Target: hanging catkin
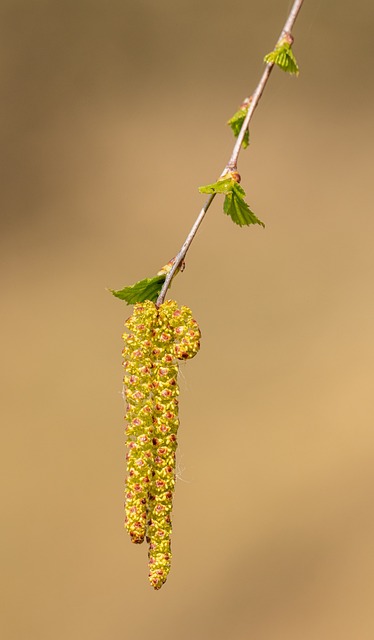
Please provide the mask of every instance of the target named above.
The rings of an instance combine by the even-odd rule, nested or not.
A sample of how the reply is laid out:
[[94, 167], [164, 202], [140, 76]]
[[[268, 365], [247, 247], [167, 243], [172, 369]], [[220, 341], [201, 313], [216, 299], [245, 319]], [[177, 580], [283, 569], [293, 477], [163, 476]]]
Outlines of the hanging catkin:
[[183, 306], [179, 309], [175, 301], [167, 300], [158, 309], [151, 301], [135, 304], [133, 315], [124, 323], [129, 332], [124, 334], [125, 347], [123, 352], [125, 372], [124, 382], [127, 405], [126, 420], [128, 476], [126, 482], [126, 528], [133, 542], [141, 543], [145, 535], [149, 546], [149, 580], [154, 589], [159, 589], [167, 578], [171, 561], [171, 518], [172, 502], [175, 484], [175, 457], [177, 445], [178, 415], [178, 360], [185, 360], [196, 355], [200, 346], [200, 331], [189, 308]]

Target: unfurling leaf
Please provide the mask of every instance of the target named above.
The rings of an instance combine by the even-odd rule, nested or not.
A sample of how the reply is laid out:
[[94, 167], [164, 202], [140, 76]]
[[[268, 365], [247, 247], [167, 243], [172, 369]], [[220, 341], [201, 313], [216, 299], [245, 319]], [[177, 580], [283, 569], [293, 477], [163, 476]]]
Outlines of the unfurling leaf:
[[238, 182], [240, 176], [235, 172], [229, 172], [216, 182], [199, 188], [200, 192], [209, 194], [220, 193], [225, 195], [223, 209], [226, 214], [230, 216], [234, 223], [240, 226], [247, 226], [251, 224], [258, 224], [264, 227], [264, 223], [258, 219], [249, 207], [244, 198], [245, 192]]
[[127, 302], [127, 304], [134, 304], [148, 300], [152, 302], [156, 302], [162, 288], [166, 275], [158, 275], [152, 278], [147, 278], [137, 282], [136, 283], [121, 290], [116, 290], [110, 289], [111, 293], [116, 297]]
[[221, 178], [216, 182], [200, 187], [199, 188], [199, 192], [208, 194], [219, 193], [225, 194], [229, 193], [232, 189], [232, 185], [234, 181], [231, 172]]
[[231, 217], [234, 223], [240, 226], [247, 226], [251, 224], [258, 224], [264, 227], [264, 223], [260, 220], [257, 217], [250, 209], [244, 198], [245, 192], [237, 183], [235, 183], [231, 192], [226, 195], [223, 208], [225, 213]]
[[277, 45], [274, 50], [265, 56], [264, 61], [269, 64], [275, 64], [281, 68], [282, 70], [291, 74], [298, 75], [299, 73], [299, 68], [295, 57], [291, 48], [292, 44], [287, 37], [281, 39]]
[[[227, 123], [231, 128], [233, 132], [235, 137], [238, 137], [244, 121], [248, 111], [248, 106], [246, 107], [241, 107], [230, 119]], [[248, 147], [249, 143], [249, 131], [247, 127], [242, 144], [244, 148]]]
[[[136, 283], [121, 290], [108, 289], [114, 296], [127, 302], [127, 304], [135, 304], [147, 301], [156, 302], [160, 294], [167, 275], [171, 270], [175, 263], [176, 258], [174, 257], [158, 271], [155, 277], [151, 278], [147, 278], [137, 282]], [[183, 271], [185, 265], [184, 260], [178, 267], [175, 272], [172, 279], [181, 271]]]

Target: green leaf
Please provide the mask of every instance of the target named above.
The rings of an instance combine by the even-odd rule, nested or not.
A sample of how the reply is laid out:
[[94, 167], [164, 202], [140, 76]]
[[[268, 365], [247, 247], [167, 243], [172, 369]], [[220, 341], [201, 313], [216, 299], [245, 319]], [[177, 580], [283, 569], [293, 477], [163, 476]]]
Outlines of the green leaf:
[[281, 68], [282, 70], [291, 74], [298, 75], [299, 73], [299, 68], [295, 57], [292, 50], [290, 43], [282, 39], [279, 44], [275, 47], [274, 51], [271, 52], [265, 56], [264, 60], [266, 63], [275, 64]]
[[[233, 132], [235, 137], [238, 137], [244, 121], [248, 111], [248, 107], [246, 108], [240, 108], [230, 119], [227, 123], [231, 128]], [[243, 148], [248, 147], [249, 143], [249, 131], [247, 127], [243, 140]]]
[[204, 193], [210, 194], [217, 193], [221, 193], [226, 194], [232, 191], [233, 185], [235, 182], [230, 172], [227, 177], [225, 176], [214, 183], [199, 187], [199, 192]]
[[124, 300], [129, 304], [133, 304], [147, 300], [154, 302], [156, 302], [161, 290], [166, 277], [165, 275], [159, 275], [152, 278], [147, 278], [137, 282], [136, 283], [121, 290], [110, 290], [113, 295], [118, 298]]
[[239, 184], [235, 183], [232, 191], [226, 195], [223, 208], [225, 213], [230, 216], [234, 223], [240, 226], [247, 226], [251, 224], [258, 224], [264, 227], [264, 223], [260, 220], [257, 217], [250, 209], [244, 198], [245, 192]]
[[225, 197], [223, 208], [225, 213], [231, 217], [234, 223], [240, 226], [246, 226], [252, 224], [259, 224], [265, 226], [250, 209], [248, 205], [244, 200], [245, 194], [244, 190], [237, 181], [241, 177], [235, 172], [230, 171], [216, 182], [199, 188], [200, 193], [223, 193]]

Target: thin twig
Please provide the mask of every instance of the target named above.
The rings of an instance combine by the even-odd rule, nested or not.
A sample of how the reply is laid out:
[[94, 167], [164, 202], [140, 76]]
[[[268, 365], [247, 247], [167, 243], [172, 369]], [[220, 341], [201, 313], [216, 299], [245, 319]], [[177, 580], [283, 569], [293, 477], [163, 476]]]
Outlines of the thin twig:
[[261, 97], [273, 67], [275, 63], [268, 63], [266, 66], [259, 83], [254, 93], [251, 97], [247, 114], [237, 138], [231, 157], [224, 171], [224, 173], [228, 170], [235, 170], [237, 166], [237, 163], [243, 140], [250, 121]]
[[[258, 104], [271, 73], [274, 63], [268, 63], [258, 84], [255, 91], [249, 101], [249, 105], [247, 113], [240, 131], [237, 138], [230, 158], [221, 175], [222, 176], [228, 171], [236, 170], [238, 158], [241, 150], [244, 137], [254, 112]], [[196, 234], [198, 229], [215, 197], [216, 194], [211, 194], [207, 201], [199, 213], [197, 218], [179, 252], [176, 256], [172, 267], [167, 275], [156, 304], [159, 306], [164, 302], [167, 291], [175, 274], [182, 264], [189, 248]], [[295, 0], [282, 31], [279, 39], [285, 36], [290, 35], [296, 19], [304, 0]]]
[[299, 12], [303, 3], [303, 0], [295, 0], [295, 1], [292, 7], [289, 15], [285, 24], [281, 35], [284, 35], [291, 32]]

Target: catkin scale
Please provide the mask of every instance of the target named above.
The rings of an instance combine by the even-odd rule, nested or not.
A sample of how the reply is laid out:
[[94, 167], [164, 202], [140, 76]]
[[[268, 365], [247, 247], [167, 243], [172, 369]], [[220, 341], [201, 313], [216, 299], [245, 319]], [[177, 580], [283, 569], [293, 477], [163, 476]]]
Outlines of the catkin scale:
[[171, 519], [172, 501], [175, 484], [175, 461], [179, 421], [178, 414], [178, 361], [193, 357], [199, 349], [200, 330], [189, 309], [185, 307], [178, 308], [176, 302], [169, 299], [158, 308], [149, 301], [135, 305], [133, 315], [124, 323], [130, 332], [124, 334], [125, 348], [123, 353], [125, 372], [124, 382], [127, 404], [126, 420], [128, 476], [126, 482], [126, 527], [133, 542], [142, 542], [145, 535], [149, 546], [149, 579], [152, 586], [158, 590], [164, 583], [170, 570], [171, 556]]

